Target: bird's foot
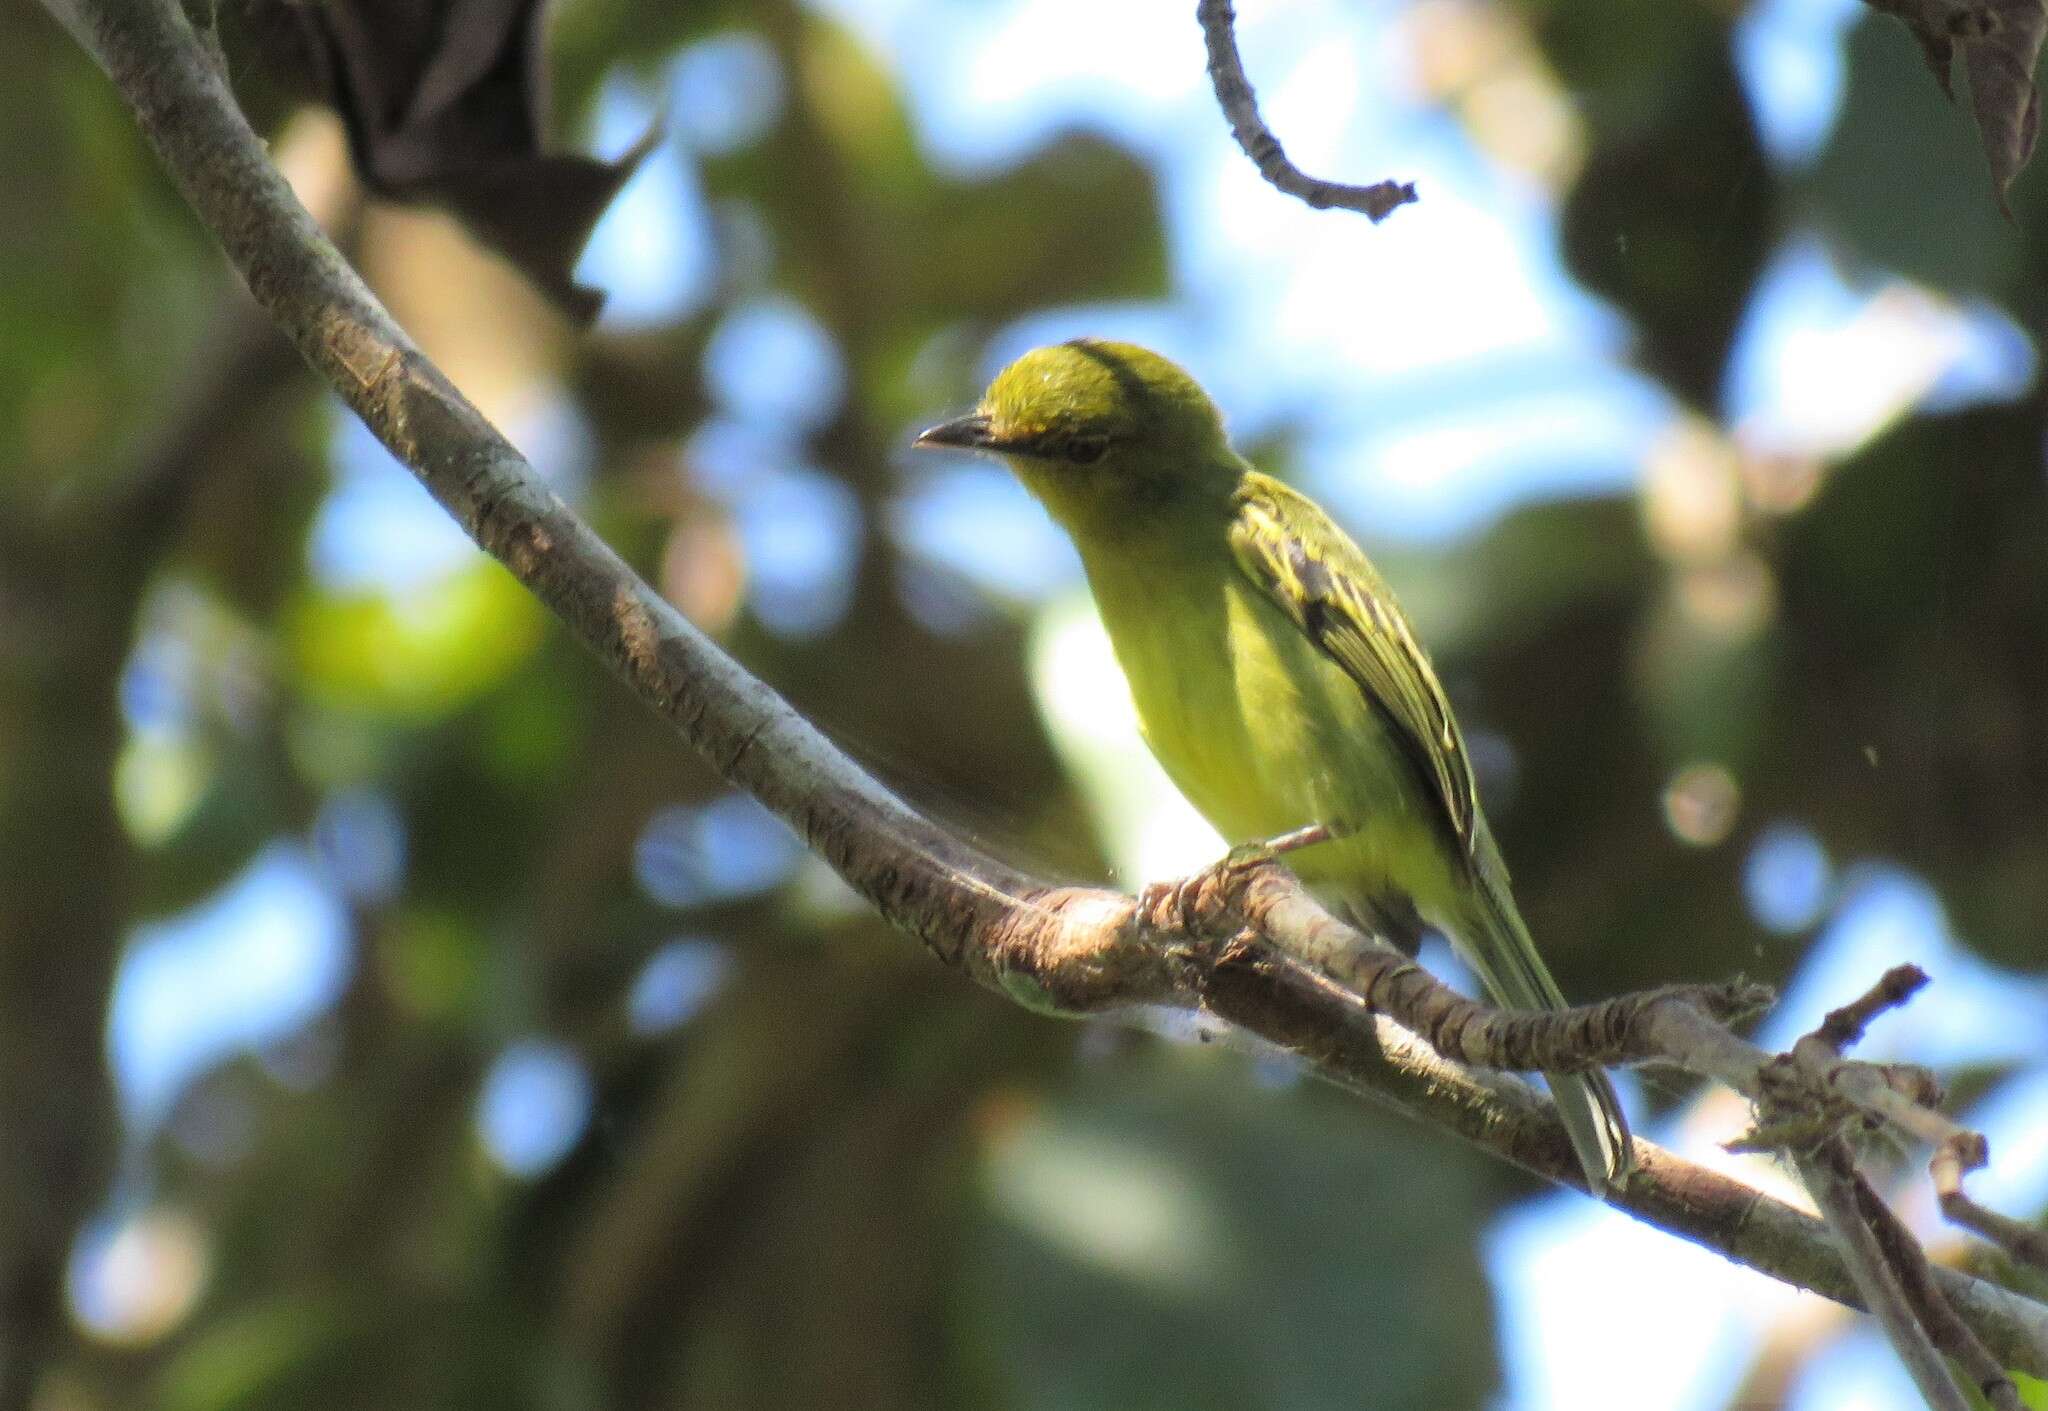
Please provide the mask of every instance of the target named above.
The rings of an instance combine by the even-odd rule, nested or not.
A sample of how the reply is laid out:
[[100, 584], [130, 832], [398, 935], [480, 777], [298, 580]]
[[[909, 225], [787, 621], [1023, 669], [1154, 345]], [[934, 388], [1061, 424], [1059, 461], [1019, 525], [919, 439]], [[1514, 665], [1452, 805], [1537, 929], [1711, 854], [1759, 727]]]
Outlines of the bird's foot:
[[1154, 926], [1187, 928], [1191, 922], [1202, 887], [1209, 874], [1205, 871], [1186, 878], [1149, 883], [1140, 888], [1137, 897], [1138, 914]]
[[1188, 925], [1197, 912], [1203, 893], [1210, 888], [1228, 889], [1236, 875], [1299, 850], [1332, 840], [1336, 835], [1327, 825], [1314, 824], [1273, 838], [1235, 845], [1222, 859], [1192, 876], [1174, 881], [1150, 883], [1140, 889], [1137, 899], [1141, 914], [1154, 919], [1155, 923]]

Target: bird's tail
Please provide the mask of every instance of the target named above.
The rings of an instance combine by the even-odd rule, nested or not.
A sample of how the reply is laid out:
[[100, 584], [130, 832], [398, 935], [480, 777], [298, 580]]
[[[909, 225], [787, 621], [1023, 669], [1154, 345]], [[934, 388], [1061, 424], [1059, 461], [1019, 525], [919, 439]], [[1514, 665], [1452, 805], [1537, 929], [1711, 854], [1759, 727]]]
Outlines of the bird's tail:
[[[1562, 1009], [1568, 1005], [1537, 952], [1509, 890], [1506, 873], [1490, 838], [1482, 836], [1474, 863], [1471, 913], [1454, 940], [1494, 1000], [1507, 1008], [1537, 1010]], [[1568, 1074], [1545, 1074], [1561, 1118], [1595, 1195], [1617, 1188], [1633, 1164], [1631, 1135], [1616, 1093], [1606, 1074], [1598, 1069]]]

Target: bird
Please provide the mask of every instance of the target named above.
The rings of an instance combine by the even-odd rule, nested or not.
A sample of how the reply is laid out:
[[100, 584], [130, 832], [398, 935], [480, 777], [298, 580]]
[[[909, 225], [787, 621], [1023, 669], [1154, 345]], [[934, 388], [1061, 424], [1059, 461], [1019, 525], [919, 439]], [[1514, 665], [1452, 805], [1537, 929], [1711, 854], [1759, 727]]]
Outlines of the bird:
[[[1085, 337], [1027, 352], [996, 375], [973, 412], [925, 429], [914, 444], [998, 457], [1071, 537], [1151, 750], [1175, 785], [1238, 852], [1287, 840], [1289, 864], [1305, 884], [1363, 917], [1426, 922], [1443, 933], [1497, 1003], [1518, 1010], [1558, 1010], [1567, 1004], [1532, 942], [1482, 806], [1468, 750], [1442, 685], [1391, 589], [1361, 549], [1313, 499], [1255, 468], [1232, 448], [1219, 407], [1189, 373], [1162, 355], [1134, 344]], [[1572, 1145], [1595, 1195], [1620, 1189], [1633, 1162], [1628, 1122], [1606, 1073], [1545, 1074]]]

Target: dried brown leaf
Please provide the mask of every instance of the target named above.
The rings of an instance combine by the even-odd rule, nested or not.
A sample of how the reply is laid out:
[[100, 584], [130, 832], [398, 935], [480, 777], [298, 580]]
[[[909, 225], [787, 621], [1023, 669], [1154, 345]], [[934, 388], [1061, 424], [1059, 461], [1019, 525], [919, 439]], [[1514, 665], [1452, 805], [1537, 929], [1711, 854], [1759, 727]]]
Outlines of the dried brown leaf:
[[2048, 8], [2039, 0], [1983, 0], [1984, 8], [1978, 12], [1982, 29], [1963, 38], [1964, 65], [1970, 81], [1972, 104], [2003, 209], [2010, 218], [2005, 195], [2033, 152], [2039, 126], [2039, 95], [2032, 78], [2048, 26]]
[[602, 293], [574, 283], [572, 268], [599, 216], [657, 140], [659, 124], [616, 161], [544, 152], [549, 86], [543, 51], [543, 0], [324, 0], [294, 5], [307, 34], [319, 88], [344, 120], [356, 166], [369, 189], [396, 200], [431, 202], [452, 210], [477, 237], [500, 252], [573, 316], [588, 321], [602, 304]]
[[1953, 99], [1952, 68], [1959, 47], [1970, 84], [1972, 106], [2001, 207], [2010, 219], [2007, 192], [2032, 155], [2039, 127], [2039, 97], [2032, 78], [2048, 26], [2048, 4], [2041, 0], [1868, 0], [1872, 7], [1899, 19], [1912, 33], [1944, 94]]

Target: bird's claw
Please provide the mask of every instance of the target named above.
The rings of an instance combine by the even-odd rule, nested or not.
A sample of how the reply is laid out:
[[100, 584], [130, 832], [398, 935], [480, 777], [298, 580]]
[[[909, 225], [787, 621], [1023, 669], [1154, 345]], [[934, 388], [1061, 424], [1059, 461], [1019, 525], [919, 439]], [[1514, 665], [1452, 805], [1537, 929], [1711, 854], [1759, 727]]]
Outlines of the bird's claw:
[[1186, 877], [1173, 881], [1148, 884], [1139, 892], [1139, 903], [1145, 915], [1189, 924], [1206, 893], [1226, 894], [1243, 873], [1277, 859], [1280, 854], [1268, 841], [1261, 841], [1233, 846], [1223, 858]]
[[1155, 925], [1186, 925], [1190, 912], [1190, 902], [1200, 886], [1202, 874], [1191, 878], [1149, 883], [1140, 888], [1137, 898], [1139, 914]]
[[1147, 884], [1139, 890], [1137, 900], [1141, 915], [1153, 919], [1155, 924], [1189, 924], [1204, 891], [1213, 888], [1226, 892], [1237, 876], [1256, 867], [1277, 861], [1288, 853], [1329, 840], [1334, 836], [1326, 826], [1318, 824], [1268, 839], [1234, 845], [1221, 860], [1184, 879]]

